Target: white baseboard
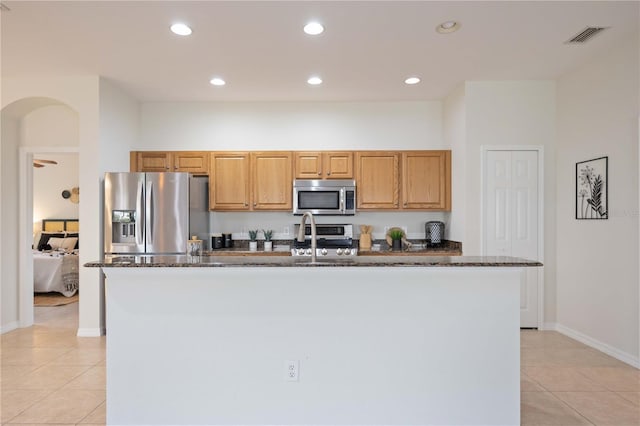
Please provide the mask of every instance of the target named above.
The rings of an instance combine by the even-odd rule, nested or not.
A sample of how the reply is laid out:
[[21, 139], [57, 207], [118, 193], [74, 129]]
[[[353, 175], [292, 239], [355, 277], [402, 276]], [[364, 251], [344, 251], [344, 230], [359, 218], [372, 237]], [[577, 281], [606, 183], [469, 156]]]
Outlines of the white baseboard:
[[541, 328], [538, 329], [540, 330], [546, 330], [557, 331], [557, 324], [554, 322], [546, 322], [544, 323], [543, 323]]
[[15, 321], [1, 326], [0, 329], [0, 334], [5, 334], [3, 333], [9, 332], [18, 328], [18, 324], [19, 325], [17, 321]]
[[106, 334], [106, 330], [103, 328], [79, 328], [77, 331], [77, 336], [80, 337], [99, 337]]
[[560, 324], [555, 324], [555, 330], [563, 334], [589, 346], [615, 358], [636, 368], [640, 368], [640, 358], [634, 356], [609, 345], [592, 338], [582, 333]]

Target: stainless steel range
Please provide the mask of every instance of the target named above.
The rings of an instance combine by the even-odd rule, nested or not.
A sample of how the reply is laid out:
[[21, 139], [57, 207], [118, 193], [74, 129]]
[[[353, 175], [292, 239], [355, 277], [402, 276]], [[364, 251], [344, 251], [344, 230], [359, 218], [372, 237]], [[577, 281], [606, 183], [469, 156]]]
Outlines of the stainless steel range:
[[[357, 256], [357, 248], [354, 244], [353, 239], [353, 224], [317, 224], [316, 227], [317, 240], [316, 257], [336, 257]], [[295, 238], [291, 252], [292, 256], [311, 256], [312, 252], [311, 245], [311, 225], [306, 224], [305, 227], [305, 238], [304, 242], [298, 242]], [[298, 235], [300, 224], [295, 224], [294, 235]]]

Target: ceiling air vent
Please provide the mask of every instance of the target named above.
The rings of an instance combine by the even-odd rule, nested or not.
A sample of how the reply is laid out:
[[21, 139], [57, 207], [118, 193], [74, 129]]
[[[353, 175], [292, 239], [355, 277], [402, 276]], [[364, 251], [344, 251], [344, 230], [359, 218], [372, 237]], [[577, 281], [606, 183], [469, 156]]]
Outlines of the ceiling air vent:
[[578, 44], [585, 43], [597, 34], [598, 34], [609, 27], [586, 27], [583, 31], [564, 43], [571, 44]]

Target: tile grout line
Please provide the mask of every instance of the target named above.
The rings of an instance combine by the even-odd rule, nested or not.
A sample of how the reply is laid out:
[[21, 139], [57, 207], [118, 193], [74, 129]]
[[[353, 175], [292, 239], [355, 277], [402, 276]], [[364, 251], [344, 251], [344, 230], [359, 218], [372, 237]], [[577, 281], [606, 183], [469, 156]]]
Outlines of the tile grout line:
[[[10, 424], [12, 420], [16, 419], [19, 416], [29, 409], [36, 405], [38, 403], [42, 401], [49, 396], [55, 392], [57, 390], [49, 390], [49, 392], [44, 395], [40, 398], [36, 399], [33, 403], [26, 407], [21, 411], [19, 413], [12, 417], [6, 422], [2, 423], [3, 425]], [[22, 389], [15, 389], [18, 390], [24, 390]], [[9, 390], [14, 390], [12, 389], [6, 389]]]
[[591, 421], [588, 417], [566, 402], [558, 397], [554, 392], [549, 392], [550, 394], [564, 405], [576, 413], [582, 418], [590, 424], [594, 426], [596, 426], [596, 423]]

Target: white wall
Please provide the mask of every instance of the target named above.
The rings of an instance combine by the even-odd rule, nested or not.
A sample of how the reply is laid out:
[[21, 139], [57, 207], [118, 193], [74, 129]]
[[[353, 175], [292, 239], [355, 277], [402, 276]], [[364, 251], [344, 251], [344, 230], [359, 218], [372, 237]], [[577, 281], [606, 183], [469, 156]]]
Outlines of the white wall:
[[[97, 151], [99, 137], [98, 130], [98, 76], [60, 76], [24, 75], [19, 78], [3, 78], [1, 82], [2, 86], [2, 120], [19, 120], [35, 109], [54, 104], [63, 104], [75, 111], [78, 115], [78, 133], [80, 186], [89, 188], [92, 182], [98, 182], [100, 173]], [[18, 193], [19, 179], [17, 172], [17, 140], [3, 139], [1, 160], [2, 168], [2, 193], [0, 197], [3, 213], [1, 218], [2, 236], [10, 242], [3, 245], [2, 268], [3, 310], [2, 331], [18, 321], [19, 290], [26, 287], [18, 277], [18, 268], [5, 253], [19, 253], [20, 246], [31, 247], [33, 222], [12, 215], [13, 209], [26, 202]], [[79, 215], [81, 230], [85, 242], [99, 232], [96, 215], [100, 205], [90, 195], [92, 191], [88, 190], [81, 194]], [[95, 275], [87, 274], [87, 268], [81, 268], [80, 275], [81, 293], [87, 297], [81, 297], [80, 306], [81, 311], [84, 303], [90, 303], [91, 288], [97, 286], [98, 271], [93, 270]], [[97, 245], [83, 244], [83, 249], [80, 254], [80, 264], [98, 258], [99, 254]], [[16, 286], [15, 292], [11, 289], [12, 297], [5, 297], [5, 288]], [[18, 241], [17, 224], [24, 237], [24, 241]], [[22, 318], [21, 326], [30, 326], [29, 320]], [[99, 322], [98, 311], [91, 313]], [[80, 317], [81, 329], [86, 318]], [[9, 210], [10, 214], [5, 214], [5, 209]], [[8, 238], [13, 234], [16, 238]]]
[[20, 145], [28, 147], [48, 147], [59, 146], [66, 147], [78, 145], [78, 133], [79, 129], [78, 114], [65, 105], [50, 105], [35, 109], [24, 116], [20, 122]]
[[[108, 171], [129, 171], [129, 152], [139, 136], [139, 103], [107, 79], [99, 78], [97, 86], [97, 102], [99, 121], [98, 135], [97, 141], [87, 147], [85, 158], [91, 157], [87, 165], [81, 163], [81, 175], [88, 177], [84, 183], [81, 201], [82, 206], [92, 206], [91, 217], [82, 217], [80, 226], [82, 235], [81, 263], [102, 258], [103, 254], [102, 220], [103, 198], [103, 183], [104, 173]], [[82, 268], [80, 276], [81, 291], [78, 335], [92, 336], [105, 333], [104, 304], [104, 283], [100, 270], [95, 268]]]
[[501, 82], [467, 82], [465, 86], [465, 124], [466, 128], [465, 167], [466, 176], [465, 187], [465, 208], [463, 249], [466, 255], [481, 255], [481, 148], [484, 145], [532, 145], [544, 147], [544, 257], [545, 305], [544, 322], [555, 322], [555, 243], [556, 219], [555, 132], [556, 121], [555, 92], [555, 81], [503, 81]]
[[62, 190], [70, 190], [79, 186], [79, 172], [78, 155], [73, 153], [67, 154], [55, 154], [37, 155], [38, 158], [42, 157], [48, 160], [55, 160], [58, 165], [46, 165], [45, 167], [33, 169], [33, 213], [34, 231], [41, 229], [41, 223], [42, 219], [58, 218], [62, 219], [69, 218], [77, 219], [79, 215], [79, 204], [73, 203], [61, 196]]
[[2, 267], [0, 271], [0, 289], [1, 293], [0, 331], [5, 332], [19, 327], [18, 316], [18, 252], [17, 248], [18, 234], [17, 224], [18, 220], [18, 188], [16, 184], [18, 177], [18, 156], [19, 122], [17, 118], [8, 114], [3, 109], [0, 151], [1, 166], [0, 197], [0, 233], [4, 242], [0, 246]]
[[[558, 326], [565, 332], [587, 339], [621, 358], [640, 366], [639, 360], [638, 251], [638, 103], [639, 77], [638, 36], [627, 43], [565, 75], [558, 81], [557, 102], [558, 108], [557, 203], [558, 215], [557, 240]], [[608, 156], [609, 219], [600, 221], [575, 220], [575, 163], [602, 156]]]
[[442, 135], [442, 107], [439, 101], [426, 102], [325, 102], [201, 103], [194, 102], [176, 103], [143, 103], [141, 110], [141, 137], [136, 149], [255, 150], [407, 149], [439, 149], [445, 147]]
[[[141, 138], [136, 148], [142, 150], [322, 150], [447, 149], [442, 132], [442, 103], [438, 101], [425, 102], [282, 102], [272, 103], [143, 103], [141, 109]], [[216, 232], [246, 233], [248, 229], [267, 228], [276, 230], [275, 238], [291, 238], [291, 234], [284, 234], [285, 228], [290, 228], [301, 219], [288, 213], [211, 213], [211, 231]], [[344, 218], [319, 218], [318, 223], [340, 223], [369, 224], [374, 226], [374, 238], [383, 238], [385, 226], [406, 226], [411, 238], [424, 238], [424, 222], [431, 220], [441, 220], [448, 222], [449, 213], [375, 213], [367, 212]]]
[[[443, 128], [445, 142], [452, 150], [452, 210], [450, 216], [449, 239], [456, 241], [467, 242], [465, 221], [466, 215], [466, 183], [467, 179], [466, 158], [466, 119], [465, 96], [465, 85], [461, 84], [444, 99]], [[463, 243], [463, 251], [467, 252]]]

